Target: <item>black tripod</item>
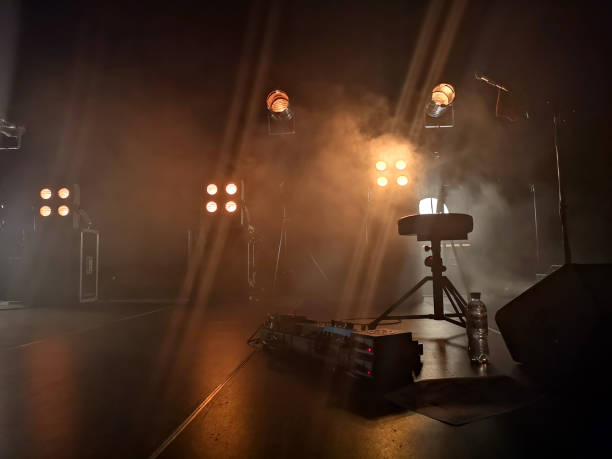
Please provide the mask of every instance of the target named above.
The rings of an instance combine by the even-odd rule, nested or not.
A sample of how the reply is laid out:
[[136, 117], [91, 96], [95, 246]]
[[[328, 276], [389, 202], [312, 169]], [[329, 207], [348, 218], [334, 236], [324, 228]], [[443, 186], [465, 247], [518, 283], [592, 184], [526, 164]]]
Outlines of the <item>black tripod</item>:
[[[286, 277], [290, 273], [290, 269], [281, 269], [281, 265], [283, 264], [287, 265], [289, 258], [287, 240], [287, 233], [290, 220], [287, 209], [286, 199], [284, 195], [284, 181], [281, 184], [281, 192], [283, 196], [282, 216], [279, 240], [277, 250], [274, 272], [273, 276], [272, 291], [277, 293], [277, 285], [282, 277]], [[308, 255], [311, 261], [324, 280], [328, 282], [329, 278], [310, 250], [308, 250]]]
[[[426, 258], [425, 263], [432, 270], [432, 275], [425, 277], [412, 288], [403, 295], [377, 318], [368, 324], [368, 328], [371, 330], [375, 329], [381, 321], [391, 319], [391, 320], [414, 319], [425, 319], [444, 320], [454, 324], [465, 328], [466, 324], [465, 320], [467, 304], [461, 295], [452, 283], [443, 273], [446, 269], [442, 262], [441, 253], [441, 238], [432, 238], [431, 243], [431, 247], [427, 246], [425, 248], [426, 252], [431, 250], [432, 255]], [[394, 316], [390, 315], [393, 311], [413, 294], [428, 281], [433, 281], [434, 314], [422, 314]], [[455, 312], [451, 313], [444, 313], [444, 293], [447, 296]]]

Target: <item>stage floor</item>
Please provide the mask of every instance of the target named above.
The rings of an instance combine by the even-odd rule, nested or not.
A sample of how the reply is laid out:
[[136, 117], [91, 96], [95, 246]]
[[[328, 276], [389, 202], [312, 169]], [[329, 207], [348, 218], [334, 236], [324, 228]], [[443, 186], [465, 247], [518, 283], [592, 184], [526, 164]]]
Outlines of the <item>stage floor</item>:
[[[436, 457], [528, 457], [557, 454], [561, 457], [578, 457], [599, 449], [599, 439], [605, 444], [607, 426], [594, 418], [592, 406], [558, 392], [548, 393], [537, 401], [515, 411], [456, 427], [403, 408], [384, 406], [373, 411], [357, 404], [340, 403], [331, 391], [329, 371], [300, 369], [247, 346], [246, 340], [269, 312], [298, 312], [324, 319], [326, 310], [286, 304], [250, 303], [213, 304], [206, 308], [182, 305], [123, 302], [82, 305], [77, 308], [30, 308], [0, 311], [0, 458], [171, 457]], [[490, 301], [490, 326], [491, 364], [484, 369], [469, 364], [464, 330], [451, 324], [428, 320], [402, 322], [401, 327], [411, 331], [424, 346], [423, 370], [419, 380], [504, 374], [529, 383], [521, 368], [513, 363], [492, 318], [504, 299]], [[326, 318], [339, 318], [336, 311]], [[430, 309], [426, 301], [420, 308]]]

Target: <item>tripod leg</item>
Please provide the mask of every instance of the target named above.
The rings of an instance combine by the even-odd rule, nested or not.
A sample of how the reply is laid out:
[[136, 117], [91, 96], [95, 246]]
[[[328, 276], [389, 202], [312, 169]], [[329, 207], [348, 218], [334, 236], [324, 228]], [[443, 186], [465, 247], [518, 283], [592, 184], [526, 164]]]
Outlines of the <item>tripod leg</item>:
[[275, 290], [278, 278], [281, 255], [284, 248], [286, 251], [286, 225], [285, 218], [283, 212], [283, 219], [281, 223], [281, 228], [279, 242], [277, 252], [277, 256], [274, 273], [273, 279], [272, 290]]
[[386, 310], [377, 318], [368, 324], [368, 329], [372, 330], [376, 328], [378, 324], [388, 316], [395, 308], [401, 304], [420, 288], [423, 285], [428, 281], [433, 279], [431, 276], [427, 276], [420, 281], [411, 289], [403, 295]]
[[447, 288], [453, 296], [457, 302], [458, 305], [462, 311], [465, 316], [467, 305], [467, 303], [463, 298], [459, 292], [448, 278], [445, 278], [445, 281]]
[[[452, 293], [449, 289], [447, 285], [445, 285], [444, 288], [444, 292], [448, 298], [455, 313], [459, 320], [461, 324], [465, 325], [463, 317], [465, 315], [460, 311], [458, 303], [457, 305], [456, 303], [456, 298], [453, 297]], [[448, 320], [448, 316], [446, 319]]]

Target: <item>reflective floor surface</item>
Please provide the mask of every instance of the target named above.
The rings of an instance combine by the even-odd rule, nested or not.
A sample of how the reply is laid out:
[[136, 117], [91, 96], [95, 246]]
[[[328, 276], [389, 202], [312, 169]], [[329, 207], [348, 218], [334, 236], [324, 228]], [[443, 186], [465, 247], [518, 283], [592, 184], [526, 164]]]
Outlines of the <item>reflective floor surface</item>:
[[[167, 457], [421, 457], [530, 457], [557, 453], [562, 457], [579, 457], [600, 447], [610, 421], [599, 421], [596, 403], [589, 394], [552, 392], [520, 410], [457, 427], [451, 426], [422, 415], [384, 403], [372, 405], [366, 398], [347, 400], [333, 385], [329, 369], [279, 360], [258, 350], [239, 368], [239, 364], [254, 351], [245, 342], [270, 310], [283, 310], [282, 304], [237, 303], [198, 307], [168, 304], [117, 303], [86, 305], [74, 308], [32, 308], [0, 311], [0, 458]], [[401, 327], [411, 330], [424, 347], [422, 379], [506, 374], [523, 381], [529, 381], [519, 367], [512, 362], [499, 333], [490, 331], [491, 363], [486, 369], [471, 366], [467, 358], [464, 330], [450, 324], [424, 320], [404, 322]], [[322, 316], [326, 310], [295, 311]], [[498, 305], [491, 305], [491, 318]]]

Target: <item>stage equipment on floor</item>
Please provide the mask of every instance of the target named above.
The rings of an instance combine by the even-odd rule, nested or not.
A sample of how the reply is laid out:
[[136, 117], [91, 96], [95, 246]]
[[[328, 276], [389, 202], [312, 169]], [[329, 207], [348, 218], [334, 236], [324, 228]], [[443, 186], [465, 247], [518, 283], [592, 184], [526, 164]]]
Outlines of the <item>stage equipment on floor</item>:
[[290, 106], [289, 96], [284, 90], [277, 89], [270, 92], [266, 98], [266, 107], [268, 111], [268, 131], [270, 135], [295, 134], [295, 118]]
[[599, 356], [604, 355], [609, 346], [609, 328], [612, 317], [612, 301], [608, 287], [612, 274], [612, 264], [566, 264], [521, 294], [498, 311], [495, 316], [496, 322], [513, 359], [539, 370], [561, 373], [587, 366], [595, 360], [601, 363]]
[[32, 234], [27, 240], [22, 265], [19, 269], [18, 281], [23, 291], [20, 295], [26, 303], [44, 306], [53, 304], [62, 305], [93, 302], [98, 300], [100, 239], [99, 231], [91, 229], [81, 229], [77, 231], [61, 224], [56, 219], [56, 224], [45, 225]]
[[454, 110], [453, 103], [455, 99], [455, 91], [453, 86], [447, 83], [442, 83], [434, 87], [431, 94], [431, 98], [425, 109], [425, 128], [447, 128], [454, 127]]
[[204, 192], [202, 204], [202, 210], [203, 216], [214, 217], [212, 216], [221, 217], [223, 216], [228, 217], [237, 218], [242, 226], [244, 223], [244, 192], [245, 190], [244, 181], [221, 181], [208, 183], [204, 188]]
[[413, 339], [410, 332], [389, 329], [367, 330], [364, 324], [337, 321], [321, 322], [310, 320], [303, 316], [289, 315], [268, 315], [266, 321], [249, 340], [249, 344], [258, 343], [268, 350], [294, 352], [321, 360], [335, 369], [341, 370], [353, 377], [366, 380], [381, 388], [397, 387], [411, 383], [414, 377], [420, 374], [422, 367], [420, 357], [423, 352], [423, 346]]
[[15, 150], [20, 149], [21, 145], [21, 140], [23, 135], [26, 131], [25, 127], [16, 125], [7, 121], [6, 119], [0, 118], [0, 150]]
[[[425, 246], [425, 252], [431, 251], [432, 255], [426, 258], [425, 263], [432, 271], [432, 275], [425, 277], [403, 295], [377, 318], [368, 324], [369, 329], [376, 329], [380, 322], [387, 319], [425, 319], [444, 320], [459, 326], [466, 327], [465, 316], [467, 303], [449, 279], [442, 274], [446, 269], [441, 259], [441, 240], [466, 240], [473, 229], [473, 218], [468, 214], [449, 213], [447, 214], [413, 215], [401, 218], [398, 222], [398, 230], [400, 235], [417, 235], [417, 241], [431, 241], [431, 246]], [[404, 315], [391, 316], [391, 313], [428, 281], [432, 281], [433, 286], [434, 314]], [[455, 313], [444, 313], [444, 293], [447, 297]]]

